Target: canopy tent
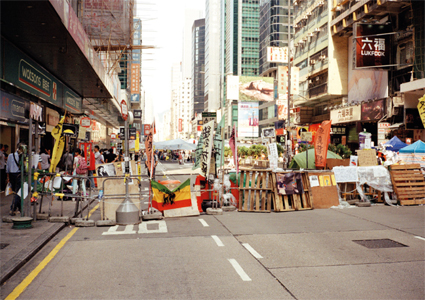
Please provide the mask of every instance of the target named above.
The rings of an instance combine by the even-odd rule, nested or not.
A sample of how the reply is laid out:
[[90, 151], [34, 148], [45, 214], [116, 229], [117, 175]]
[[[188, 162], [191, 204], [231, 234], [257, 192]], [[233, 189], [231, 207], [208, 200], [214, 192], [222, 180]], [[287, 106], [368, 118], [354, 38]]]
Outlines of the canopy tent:
[[420, 140], [419, 140], [414, 143], [403, 148], [398, 152], [403, 153], [424, 153], [425, 156], [425, 143]]
[[383, 145], [385, 145], [391, 146], [385, 149], [392, 151], [397, 152], [401, 149], [409, 145], [403, 142], [396, 136], [394, 136], [394, 137]]
[[418, 141], [412, 144], [401, 149], [400, 149], [398, 157], [401, 159], [402, 163], [409, 164], [420, 164], [423, 173], [425, 174], [425, 143], [420, 140], [418, 140]]
[[[306, 162], [307, 162], [306, 152], [302, 152], [294, 156], [289, 166], [289, 168], [294, 169], [298, 169], [302, 168], [304, 169], [308, 168]], [[308, 152], [308, 167], [310, 169], [315, 169], [315, 153], [314, 148], [307, 150]], [[340, 156], [333, 152], [328, 150], [327, 153], [327, 158], [343, 159]]]
[[191, 144], [181, 139], [174, 139], [176, 140], [171, 140], [160, 142], [155, 142], [153, 143], [156, 149], [169, 150], [193, 150], [197, 149], [195, 144]]

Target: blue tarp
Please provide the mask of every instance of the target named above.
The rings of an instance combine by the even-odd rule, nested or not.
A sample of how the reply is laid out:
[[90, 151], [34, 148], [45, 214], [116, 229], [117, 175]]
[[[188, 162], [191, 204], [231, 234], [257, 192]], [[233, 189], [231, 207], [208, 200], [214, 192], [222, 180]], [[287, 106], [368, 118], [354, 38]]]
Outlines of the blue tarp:
[[402, 153], [425, 153], [425, 143], [420, 140], [419, 140], [414, 143], [403, 148], [398, 152]]
[[393, 137], [393, 138], [384, 144], [385, 145], [391, 145], [392, 147], [385, 148], [388, 150], [392, 151], [397, 152], [401, 149], [409, 145], [403, 142], [396, 136]]

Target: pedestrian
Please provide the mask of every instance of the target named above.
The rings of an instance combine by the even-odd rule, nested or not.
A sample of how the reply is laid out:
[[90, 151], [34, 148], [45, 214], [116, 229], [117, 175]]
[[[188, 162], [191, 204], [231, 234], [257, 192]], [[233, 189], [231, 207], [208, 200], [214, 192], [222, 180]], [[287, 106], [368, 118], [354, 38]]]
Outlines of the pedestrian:
[[[75, 154], [73, 166], [73, 175], [78, 175], [87, 176], [87, 164], [85, 163], [85, 159], [82, 155], [81, 151], [78, 147], [75, 151]], [[78, 183], [79, 181], [83, 192], [83, 196], [86, 196], [86, 179], [80, 178], [75, 178], [73, 181], [73, 192], [74, 196], [77, 192], [78, 188]], [[85, 165], [86, 167], [85, 171], [80, 167], [83, 166]], [[75, 201], [74, 198], [73, 201]]]
[[19, 211], [21, 211], [21, 198], [18, 194], [18, 192], [21, 187], [21, 157], [23, 153], [23, 146], [19, 144], [18, 145], [16, 152], [9, 154], [6, 166], [7, 179], [6, 181], [11, 183], [13, 192], [15, 192], [10, 209], [10, 215], [13, 215]]
[[6, 154], [8, 147], [8, 145], [6, 145], [0, 144], [0, 192], [6, 191], [5, 190], [6, 184]]
[[103, 164], [104, 162], [103, 157], [100, 152], [99, 146], [97, 144], [94, 149], [95, 159], [95, 164], [96, 166], [100, 164]]
[[95, 188], [95, 182], [93, 176], [95, 172], [96, 168], [95, 157], [93, 150], [90, 150], [88, 160], [87, 158], [88, 166], [88, 173], [90, 185], [90, 188]]
[[117, 161], [118, 160], [118, 156], [117, 155], [113, 153], [113, 149], [111, 149], [113, 148], [109, 149], [108, 155], [106, 156], [106, 160], [104, 160], [108, 163], [113, 163]]
[[44, 149], [41, 154], [40, 156], [41, 160], [41, 164], [40, 169], [48, 171], [49, 170], [51, 161], [50, 156], [50, 150]]
[[71, 152], [72, 151], [67, 150], [63, 155], [61, 161], [62, 162], [61, 164], [64, 170], [71, 172], [71, 171], [73, 164], [73, 156]]
[[184, 164], [183, 159], [182, 153], [180, 152], [179, 151], [178, 156], [179, 163], [180, 165]]

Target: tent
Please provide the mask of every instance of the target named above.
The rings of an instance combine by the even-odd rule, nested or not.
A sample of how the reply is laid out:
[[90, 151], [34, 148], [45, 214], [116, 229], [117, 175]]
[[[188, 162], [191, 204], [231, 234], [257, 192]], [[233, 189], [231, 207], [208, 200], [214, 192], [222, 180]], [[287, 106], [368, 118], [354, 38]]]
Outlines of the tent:
[[197, 149], [195, 144], [191, 144], [181, 139], [174, 139], [176, 140], [171, 140], [160, 142], [155, 142], [153, 143], [156, 149], [169, 150], [193, 150]]
[[420, 164], [423, 173], [425, 174], [425, 143], [420, 140], [418, 140], [418, 141], [401, 149], [400, 148], [399, 154], [398, 156], [402, 163], [409, 164]]
[[396, 136], [393, 137], [393, 138], [384, 144], [384, 145], [388, 145], [392, 147], [389, 147], [386, 149], [392, 151], [397, 152], [401, 149], [407, 146], [409, 146], [403, 142]]
[[[306, 170], [307, 166], [306, 164], [307, 156], [306, 152], [302, 152], [294, 156], [289, 166], [289, 168], [294, 169], [298, 169], [302, 168]], [[308, 168], [311, 169], [315, 169], [315, 152], [314, 148], [307, 150], [308, 152]], [[340, 156], [333, 152], [328, 150], [327, 153], [327, 158], [343, 159]]]

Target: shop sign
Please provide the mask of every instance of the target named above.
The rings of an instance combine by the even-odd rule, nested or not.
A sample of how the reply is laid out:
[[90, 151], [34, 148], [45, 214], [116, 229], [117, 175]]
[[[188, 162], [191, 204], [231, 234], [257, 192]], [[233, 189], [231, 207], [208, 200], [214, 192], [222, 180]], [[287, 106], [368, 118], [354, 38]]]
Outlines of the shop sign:
[[267, 62], [275, 62], [288, 63], [289, 55], [288, 47], [267, 47]]
[[150, 124], [143, 124], [144, 131], [144, 135], [146, 136], [149, 135], [150, 129]]
[[65, 86], [63, 87], [64, 91], [64, 109], [68, 110], [69, 111], [77, 113], [81, 113], [81, 97], [80, 97], [70, 89]]
[[345, 135], [346, 133], [346, 128], [344, 127], [333, 127], [331, 128], [331, 132], [332, 134], [336, 134]]
[[359, 121], [361, 120], [361, 105], [357, 105], [355, 106], [348, 107], [330, 111], [330, 117], [332, 121], [333, 124], [352, 122]]
[[356, 68], [372, 67], [382, 67], [389, 66], [390, 60], [391, 46], [390, 46], [392, 31], [393, 31], [391, 25], [376, 24], [357, 24], [355, 36], [356, 44]]
[[4, 47], [4, 64], [5, 70], [4, 75], [4, 79], [22, 89], [60, 107], [62, 106], [62, 90], [63, 84], [38, 64], [8, 42], [2, 40]]
[[121, 114], [122, 118], [126, 121], [128, 117], [128, 109], [126, 101], [123, 99], [121, 102]]
[[136, 128], [132, 127], [133, 128], [129, 128], [129, 140], [136, 140], [137, 131]]
[[214, 120], [214, 125], [216, 125], [217, 121], [216, 123], [216, 119], [217, 115], [216, 112], [202, 112], [202, 123], [205, 124], [206, 124], [212, 120]]
[[36, 121], [37, 121], [41, 122], [43, 118], [43, 111], [42, 106], [38, 105], [38, 104], [31, 102], [30, 103], [30, 118]]
[[361, 120], [364, 121], [369, 121], [380, 120], [384, 116], [385, 108], [385, 99], [381, 99], [379, 100], [367, 103], [362, 103], [361, 108]]
[[301, 135], [301, 141], [306, 142], [310, 142], [308, 143], [312, 142], [312, 138], [313, 134], [312, 132], [302, 132]]
[[116, 133], [112, 133], [110, 136], [111, 139], [116, 139], [117, 137]]
[[89, 128], [91, 124], [91, 119], [88, 117], [84, 117], [80, 119], [80, 126], [87, 128]]
[[134, 110], [133, 113], [134, 120], [141, 120], [142, 116], [142, 110]]
[[30, 108], [29, 102], [21, 98], [19, 98], [3, 91], [2, 90], [1, 97], [1, 119], [4, 119], [16, 121], [24, 123], [28, 123], [28, 119], [24, 116], [29, 113], [28, 112]]
[[391, 129], [389, 128], [391, 124], [387, 122], [381, 122], [379, 123], [378, 124], [378, 146], [380, 143], [384, 143], [388, 141], [386, 138], [386, 136], [390, 133]]

